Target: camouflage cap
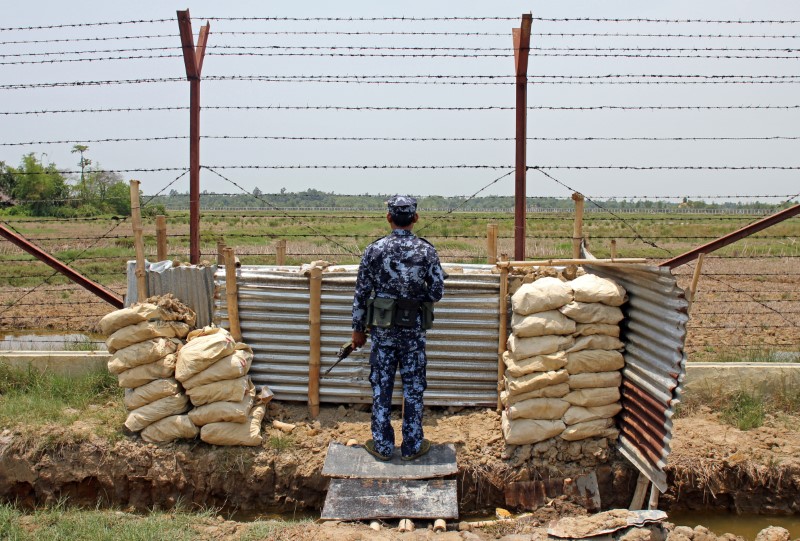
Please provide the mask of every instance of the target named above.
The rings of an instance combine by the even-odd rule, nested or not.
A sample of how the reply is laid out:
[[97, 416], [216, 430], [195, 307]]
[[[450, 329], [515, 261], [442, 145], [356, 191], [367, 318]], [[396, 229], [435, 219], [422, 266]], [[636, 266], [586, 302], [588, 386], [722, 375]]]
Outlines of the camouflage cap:
[[391, 214], [412, 214], [416, 213], [417, 207], [417, 200], [413, 197], [405, 195], [395, 195], [388, 200], [387, 203], [388, 209]]

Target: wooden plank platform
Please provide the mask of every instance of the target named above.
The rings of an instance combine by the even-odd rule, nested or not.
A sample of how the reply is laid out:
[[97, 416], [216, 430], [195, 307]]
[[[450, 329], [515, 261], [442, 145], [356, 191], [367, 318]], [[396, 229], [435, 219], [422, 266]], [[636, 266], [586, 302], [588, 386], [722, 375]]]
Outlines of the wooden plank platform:
[[381, 461], [369, 454], [363, 446], [359, 445], [350, 447], [336, 442], [330, 442], [322, 472], [323, 476], [339, 478], [382, 479], [425, 479], [436, 478], [456, 474], [458, 469], [454, 444], [436, 445], [431, 445], [431, 450], [425, 455], [412, 461], [403, 461], [400, 457], [400, 450], [396, 449], [390, 461]]
[[456, 480], [433, 479], [427, 480], [332, 479], [321, 516], [322, 520], [356, 520], [401, 518], [418, 519], [458, 519], [457, 487]]

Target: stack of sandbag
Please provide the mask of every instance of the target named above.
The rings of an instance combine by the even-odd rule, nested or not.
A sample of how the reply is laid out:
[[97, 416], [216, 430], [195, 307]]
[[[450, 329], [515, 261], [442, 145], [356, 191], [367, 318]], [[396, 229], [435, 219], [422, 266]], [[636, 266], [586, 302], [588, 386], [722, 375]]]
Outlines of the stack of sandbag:
[[512, 333], [508, 340], [508, 348], [503, 357], [506, 367], [504, 392], [500, 394], [505, 407], [502, 417], [503, 433], [507, 443], [520, 445], [540, 442], [556, 436], [572, 441], [593, 437], [616, 437], [618, 433], [613, 418], [621, 409], [619, 388], [624, 364], [619, 324], [623, 317], [620, 307], [627, 299], [624, 289], [612, 281], [588, 273], [568, 282], [552, 277], [544, 277], [523, 286], [512, 296]]
[[194, 407], [188, 415], [195, 426], [201, 427], [200, 436], [204, 442], [219, 445], [243, 445], [256, 446], [262, 444], [261, 423], [266, 411], [266, 405], [255, 402], [256, 391], [248, 375], [253, 356], [251, 348], [245, 344], [236, 342], [227, 330], [216, 327], [206, 327], [189, 333], [186, 345], [177, 353], [176, 379], [181, 382]]
[[109, 372], [117, 375], [121, 387], [125, 388], [124, 403], [129, 412], [125, 427], [134, 432], [142, 432], [142, 438], [148, 441], [161, 442], [181, 438], [195, 437], [198, 431], [184, 414], [189, 409], [189, 401], [175, 377], [176, 355], [182, 345], [182, 340], [194, 326], [196, 316], [194, 312], [170, 294], [149, 298], [145, 301], [111, 313], [102, 318], [99, 324], [100, 330], [107, 336], [106, 345], [112, 355], [108, 363]]

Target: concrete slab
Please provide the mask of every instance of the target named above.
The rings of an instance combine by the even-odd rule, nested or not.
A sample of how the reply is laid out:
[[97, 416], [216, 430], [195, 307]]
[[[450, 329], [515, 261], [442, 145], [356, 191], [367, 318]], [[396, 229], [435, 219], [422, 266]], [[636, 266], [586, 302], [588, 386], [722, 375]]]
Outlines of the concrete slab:
[[400, 451], [396, 448], [391, 460], [385, 462], [377, 459], [371, 455], [360, 445], [348, 447], [337, 442], [330, 442], [322, 472], [322, 476], [343, 478], [380, 479], [426, 479], [451, 475], [458, 473], [455, 448], [453, 444], [431, 445], [431, 450], [425, 455], [413, 461], [403, 461], [400, 457]]
[[399, 480], [357, 479], [332, 479], [321, 516], [322, 520], [357, 520], [398, 518], [421, 519], [458, 519], [457, 487], [456, 480]]
[[69, 377], [75, 377], [106, 369], [107, 363], [111, 356], [107, 351], [64, 352], [60, 351], [9, 351], [0, 353], [0, 363], [21, 370], [35, 369], [41, 372], [47, 372]]

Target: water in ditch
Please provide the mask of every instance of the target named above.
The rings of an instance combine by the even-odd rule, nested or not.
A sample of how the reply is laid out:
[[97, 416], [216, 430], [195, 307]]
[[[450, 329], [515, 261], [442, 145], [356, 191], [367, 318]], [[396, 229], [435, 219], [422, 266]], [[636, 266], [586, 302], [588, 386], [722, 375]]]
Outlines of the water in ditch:
[[770, 516], [746, 514], [736, 515], [710, 511], [675, 511], [669, 513], [668, 521], [680, 526], [688, 526], [693, 528], [698, 525], [702, 525], [717, 534], [732, 533], [742, 537], [749, 541], [753, 541], [761, 530], [770, 526], [776, 526], [786, 528], [790, 533], [790, 539], [800, 538], [800, 516]]

